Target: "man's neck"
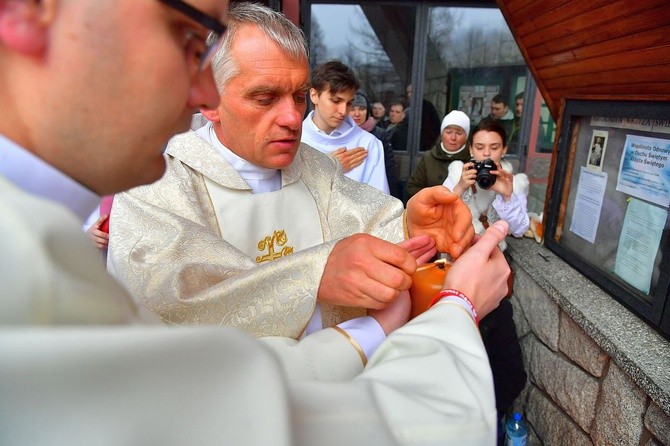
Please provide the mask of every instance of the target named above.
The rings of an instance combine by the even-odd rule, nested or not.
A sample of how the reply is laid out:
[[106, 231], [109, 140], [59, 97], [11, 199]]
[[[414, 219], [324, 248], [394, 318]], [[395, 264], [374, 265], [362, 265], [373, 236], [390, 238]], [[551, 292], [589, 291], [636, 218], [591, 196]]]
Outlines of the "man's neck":
[[328, 135], [329, 135], [334, 131], [335, 131], [337, 127], [334, 128], [328, 125], [324, 119], [322, 119], [317, 110], [315, 110], [312, 116], [312, 121], [317, 128], [322, 131]]
[[0, 175], [28, 193], [59, 203], [69, 209], [83, 221], [100, 202], [100, 197], [64, 173], [13, 141], [0, 134]]

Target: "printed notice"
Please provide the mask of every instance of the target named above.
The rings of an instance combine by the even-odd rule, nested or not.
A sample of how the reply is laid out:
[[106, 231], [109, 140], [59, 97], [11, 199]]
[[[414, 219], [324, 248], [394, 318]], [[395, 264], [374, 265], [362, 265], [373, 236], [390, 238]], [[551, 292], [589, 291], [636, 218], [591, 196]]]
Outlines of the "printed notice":
[[618, 180], [616, 190], [647, 201], [666, 207], [670, 206], [670, 140], [631, 135], [627, 135], [620, 164]]
[[666, 119], [643, 119], [629, 118], [607, 117], [592, 117], [590, 125], [595, 126], [618, 128], [644, 131], [649, 132], [670, 134], [670, 120]]
[[626, 212], [617, 250], [614, 273], [628, 283], [646, 294], [650, 293], [651, 280], [654, 264], [667, 215], [667, 210], [635, 199], [630, 199]]
[[589, 170], [585, 167], [581, 165], [574, 208], [570, 225], [570, 231], [591, 243], [595, 243], [595, 240], [601, 212], [604, 195], [607, 183], [607, 172], [597, 172]]

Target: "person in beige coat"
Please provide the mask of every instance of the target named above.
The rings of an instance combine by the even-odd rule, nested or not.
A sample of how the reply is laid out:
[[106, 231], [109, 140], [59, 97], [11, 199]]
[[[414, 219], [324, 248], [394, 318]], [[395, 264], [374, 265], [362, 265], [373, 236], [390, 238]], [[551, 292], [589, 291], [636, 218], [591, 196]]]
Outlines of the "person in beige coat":
[[[272, 338], [264, 343], [235, 330], [212, 327], [166, 328], [140, 307], [106, 272], [80, 226], [102, 196], [154, 181], [165, 171], [163, 148], [171, 134], [187, 129], [194, 106], [215, 107], [219, 99], [208, 66], [207, 54], [222, 33], [226, 3], [216, 0], [97, 0], [43, 0], [39, 2], [0, 1], [0, 105], [3, 111], [0, 121], [0, 281], [3, 285], [0, 303], [0, 439], [2, 445], [234, 444], [239, 445], [414, 444], [492, 444], [495, 426], [492, 380], [475, 322], [497, 305], [506, 288], [504, 277], [508, 267], [496, 245], [506, 231], [504, 223], [492, 228], [456, 262], [444, 285], [448, 290], [433, 308], [390, 335], [364, 367], [332, 375], [312, 376], [293, 355], [281, 352], [298, 344], [289, 338]], [[408, 296], [403, 292], [388, 311], [408, 313]], [[480, 281], [468, 280], [472, 269], [481, 270]], [[157, 116], [149, 126], [143, 124], [146, 112]], [[205, 45], [205, 35], [211, 30], [215, 33]], [[341, 357], [335, 352], [331, 359], [336, 365]]]

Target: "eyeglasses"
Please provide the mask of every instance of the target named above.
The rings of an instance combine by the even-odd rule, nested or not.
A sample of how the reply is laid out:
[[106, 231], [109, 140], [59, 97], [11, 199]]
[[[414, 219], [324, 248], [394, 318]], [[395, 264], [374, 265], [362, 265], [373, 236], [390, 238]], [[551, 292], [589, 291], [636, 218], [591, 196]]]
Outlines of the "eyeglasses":
[[197, 9], [181, 0], [158, 0], [166, 5], [176, 10], [197, 22], [205, 28], [209, 29], [210, 33], [206, 40], [204, 50], [198, 54], [198, 70], [203, 71], [208, 67], [213, 57], [216, 53], [220, 45], [226, 29], [226, 26], [217, 19]]

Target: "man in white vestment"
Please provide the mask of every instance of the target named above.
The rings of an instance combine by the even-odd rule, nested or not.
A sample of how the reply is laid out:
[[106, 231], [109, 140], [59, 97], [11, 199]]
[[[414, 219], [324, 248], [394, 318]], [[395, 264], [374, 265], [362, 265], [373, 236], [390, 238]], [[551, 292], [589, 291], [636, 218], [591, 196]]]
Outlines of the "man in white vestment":
[[[4, 445], [250, 445], [432, 444], [491, 445], [495, 434], [495, 413], [492, 378], [475, 321], [493, 309], [506, 291], [508, 267], [496, 245], [508, 231], [500, 221], [455, 262], [435, 306], [389, 335], [364, 368], [328, 371], [357, 353], [350, 343], [331, 352], [329, 365], [316, 355], [342, 336], [334, 329], [322, 330], [297, 342], [289, 338], [266, 338], [263, 343], [231, 328], [166, 328], [137, 306], [123, 288], [106, 273], [93, 246], [79, 228], [103, 196], [157, 180], [166, 168], [162, 152], [169, 137], [187, 128], [194, 107], [216, 108], [219, 100], [208, 63], [226, 28], [221, 22], [228, 2], [217, 0], [40, 0], [0, 0], [0, 197], [0, 284], [0, 443]], [[405, 291], [383, 311], [391, 319], [407, 319], [410, 307]], [[402, 245], [415, 251], [413, 238]], [[478, 280], [470, 280], [471, 271], [478, 271]], [[447, 206], [464, 206], [459, 200]]]
[[[332, 155], [339, 159], [347, 177], [370, 185], [388, 194], [389, 186], [387, 181], [383, 143], [372, 134], [360, 128], [348, 114], [360, 85], [352, 69], [339, 61], [333, 60], [316, 67], [312, 72], [309, 96], [314, 108], [304, 120], [301, 139], [302, 142], [324, 153]], [[365, 157], [360, 164], [356, 162], [354, 167], [348, 170], [350, 159], [355, 157], [356, 150], [361, 148], [365, 150]]]
[[[453, 197], [442, 187], [429, 189], [409, 203], [404, 220], [402, 202], [376, 189], [343, 176], [338, 162], [299, 141], [309, 88], [309, 69], [306, 45], [301, 31], [281, 14], [262, 6], [245, 3], [231, 6], [226, 37], [212, 64], [221, 97], [220, 106], [201, 109], [210, 122], [196, 131], [175, 136], [167, 146], [167, 172], [159, 182], [116, 195], [110, 219], [109, 270], [141, 304], [170, 324], [214, 324], [238, 327], [256, 336], [282, 335], [298, 339], [303, 334], [365, 316], [367, 308], [382, 309], [395, 301], [401, 291], [408, 289], [416, 265], [415, 258], [395, 244], [409, 236], [430, 235], [439, 248], [457, 258], [473, 230], [456, 218], [464, 209], [450, 204]], [[358, 319], [372, 325], [364, 330], [384, 336], [374, 320]]]

